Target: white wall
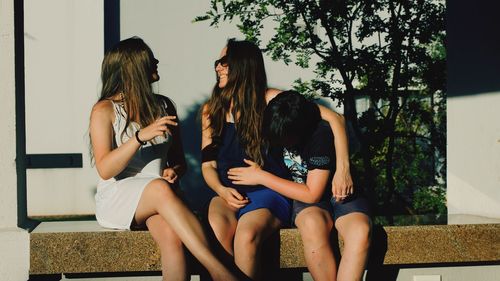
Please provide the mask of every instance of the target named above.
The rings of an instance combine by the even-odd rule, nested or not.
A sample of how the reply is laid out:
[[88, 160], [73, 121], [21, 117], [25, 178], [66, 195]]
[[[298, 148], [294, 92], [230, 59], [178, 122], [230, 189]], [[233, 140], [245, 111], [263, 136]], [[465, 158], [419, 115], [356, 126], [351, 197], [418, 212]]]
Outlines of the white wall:
[[[209, 1], [169, 1], [155, 0], [145, 1], [123, 0], [120, 3], [121, 14], [120, 35], [122, 39], [134, 36], [139, 36], [151, 47], [155, 55], [159, 60], [159, 72], [161, 79], [154, 87], [158, 93], [171, 97], [177, 105], [180, 120], [183, 127], [182, 136], [188, 162], [188, 172], [182, 180], [182, 186], [187, 194], [187, 198], [192, 204], [193, 208], [200, 209], [207, 198], [209, 191], [204, 185], [199, 166], [200, 144], [201, 140], [200, 125], [197, 120], [199, 106], [208, 98], [215, 83], [215, 74], [212, 62], [218, 58], [221, 50], [229, 38], [245, 39], [234, 23], [222, 23], [219, 28], [210, 27], [208, 22], [191, 23], [196, 16], [203, 15], [209, 8]], [[305, 80], [313, 77], [313, 73], [302, 69], [294, 65], [287, 66], [283, 63], [273, 61], [265, 56], [266, 70], [269, 86], [284, 89], [291, 88], [293, 81], [300, 77]], [[269, 36], [264, 29], [263, 36]]]
[[15, 119], [15, 96], [14, 51], [14, 26], [13, 1], [1, 1], [0, 12], [0, 72], [1, 98], [0, 123], [1, 132], [0, 143], [1, 155], [0, 168], [0, 199], [0, 207], [3, 211], [0, 212], [0, 227], [9, 227], [16, 226], [17, 222], [17, 189], [16, 164], [15, 160], [16, 156]]
[[26, 146], [27, 154], [46, 153], [83, 153], [83, 168], [59, 169], [31, 169], [27, 171], [28, 215], [81, 214], [94, 214], [94, 201], [93, 196], [97, 180], [95, 169], [90, 166], [88, 142], [88, 120], [91, 107], [98, 97], [100, 68], [104, 50], [103, 9], [103, 0], [80, 1], [76, 0], [49, 0], [43, 1], [25, 0], [25, 44], [26, 102]]
[[16, 156], [15, 87], [15, 70], [14, 57], [15, 53], [14, 42], [14, 9], [13, 5], [14, 1], [8, 0], [0, 0], [0, 83], [1, 87], [0, 98], [0, 126], [1, 130], [0, 137], [0, 251], [0, 278], [7, 281], [28, 280], [29, 258], [29, 236], [27, 232], [17, 228], [17, 187]]
[[447, 109], [447, 162], [447, 202], [449, 215], [466, 214], [500, 219], [500, 97], [500, 92], [448, 98]]
[[[213, 67], [213, 61], [217, 59], [221, 50], [225, 46], [227, 39], [234, 37], [238, 39], [245, 39], [234, 23], [222, 23], [218, 29], [209, 26], [209, 21], [196, 23], [191, 22], [196, 16], [203, 15], [209, 8], [209, 1], [169, 1], [155, 0], [145, 1], [123, 0], [120, 2], [121, 8], [121, 38], [124, 39], [135, 35], [141, 37], [152, 49], [159, 61], [159, 71], [161, 78], [159, 87], [160, 93], [169, 96], [177, 103], [181, 117], [195, 104], [199, 103], [209, 96], [215, 83], [215, 73]], [[287, 66], [280, 62], [273, 62], [270, 58], [265, 57], [267, 75], [270, 86], [286, 89], [291, 87], [293, 81], [300, 77], [307, 79], [313, 77], [311, 71], [304, 70], [294, 65]], [[264, 30], [263, 37], [271, 33]]]

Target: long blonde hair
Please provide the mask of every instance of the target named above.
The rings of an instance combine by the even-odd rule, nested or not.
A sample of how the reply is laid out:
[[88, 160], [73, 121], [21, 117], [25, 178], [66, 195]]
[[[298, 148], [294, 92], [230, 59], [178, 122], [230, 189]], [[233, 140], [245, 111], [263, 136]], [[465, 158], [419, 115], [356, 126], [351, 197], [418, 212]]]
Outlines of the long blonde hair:
[[105, 54], [102, 64], [101, 76], [102, 84], [102, 89], [99, 101], [109, 99], [119, 93], [123, 94], [123, 101], [127, 114], [125, 128], [129, 125], [131, 121], [136, 121], [142, 128], [150, 124], [161, 115], [161, 107], [157, 98], [153, 95], [151, 86], [153, 69], [153, 63], [154, 57], [152, 52], [148, 45], [141, 39], [137, 37], [133, 37], [121, 41]]
[[258, 164], [263, 165], [264, 159], [262, 152], [262, 141], [261, 126], [263, 113], [266, 106], [265, 94], [267, 89], [267, 81], [262, 53], [258, 46], [248, 41], [237, 41], [231, 38], [227, 44], [227, 60], [229, 69], [228, 78], [228, 82], [224, 88], [219, 88], [217, 82], [214, 88], [212, 94], [206, 105], [207, 111], [205, 112], [208, 116], [213, 138], [221, 135], [226, 116], [230, 109], [232, 103], [232, 112], [237, 132], [240, 142], [244, 148], [247, 155]]

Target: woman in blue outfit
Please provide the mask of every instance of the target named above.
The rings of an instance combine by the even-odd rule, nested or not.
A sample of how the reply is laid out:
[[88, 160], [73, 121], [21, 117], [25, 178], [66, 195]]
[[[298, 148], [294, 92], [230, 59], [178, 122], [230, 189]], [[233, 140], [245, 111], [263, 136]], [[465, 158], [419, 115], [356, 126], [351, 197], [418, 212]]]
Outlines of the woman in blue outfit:
[[[360, 190], [339, 201], [333, 200], [329, 178], [335, 167], [334, 150], [331, 146], [333, 138], [332, 131], [326, 122], [322, 121], [317, 106], [295, 91], [288, 91], [282, 93], [271, 101], [265, 111], [263, 119], [263, 133], [265, 141], [272, 146], [283, 147], [282, 154], [286, 165], [292, 174], [293, 181], [263, 170], [255, 162], [244, 160], [250, 167], [234, 168], [229, 171], [229, 178], [235, 183], [249, 186], [259, 184], [264, 185], [294, 200], [292, 220], [298, 228], [303, 241], [306, 263], [310, 272], [315, 280], [345, 280], [360, 281], [363, 275], [370, 242], [370, 223], [368, 203], [360, 194]], [[344, 242], [344, 252], [337, 272], [329, 236], [334, 224]]]
[[[286, 178], [289, 173], [281, 160], [271, 157], [272, 151], [265, 151], [262, 145], [261, 126], [263, 113], [268, 102], [281, 92], [279, 90], [267, 88], [267, 81], [262, 54], [259, 48], [251, 42], [229, 40], [214, 65], [217, 76], [217, 81], [211, 97], [202, 109], [202, 173], [206, 183], [218, 194], [210, 202], [208, 213], [209, 222], [217, 238], [225, 250], [234, 257], [235, 262], [242, 272], [252, 279], [261, 279], [260, 262], [261, 243], [272, 233], [282, 226], [290, 224], [290, 201], [278, 193], [262, 186], [248, 187], [232, 184], [227, 175], [229, 168], [244, 166], [244, 159], [251, 159], [268, 171]], [[334, 132], [344, 131], [344, 138], [339, 137], [340, 159], [347, 160], [347, 142], [341, 117], [330, 110], [321, 107], [322, 117], [330, 123]], [[341, 191], [340, 197], [348, 193], [353, 186], [348, 168], [336, 174], [334, 181]], [[345, 167], [342, 162], [341, 167]]]

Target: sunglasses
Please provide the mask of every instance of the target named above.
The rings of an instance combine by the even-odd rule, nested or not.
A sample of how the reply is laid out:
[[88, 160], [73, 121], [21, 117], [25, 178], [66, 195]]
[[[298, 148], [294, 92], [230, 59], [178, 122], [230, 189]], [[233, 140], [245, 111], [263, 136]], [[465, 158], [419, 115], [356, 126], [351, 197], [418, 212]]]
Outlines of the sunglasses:
[[220, 64], [222, 65], [220, 66], [226, 67], [228, 64], [227, 57], [226, 55], [224, 56], [219, 59], [214, 61], [214, 68], [215, 68]]

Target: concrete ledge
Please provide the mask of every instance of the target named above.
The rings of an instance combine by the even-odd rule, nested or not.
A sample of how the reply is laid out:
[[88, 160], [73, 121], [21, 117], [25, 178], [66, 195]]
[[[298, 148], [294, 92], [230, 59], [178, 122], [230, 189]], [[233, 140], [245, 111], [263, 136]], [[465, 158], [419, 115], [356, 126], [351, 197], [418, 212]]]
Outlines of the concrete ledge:
[[30, 274], [85, 273], [102, 272], [160, 271], [160, 253], [148, 231], [115, 231], [102, 228], [94, 221], [68, 221], [64, 222], [48, 222], [42, 223], [30, 234]]
[[[500, 224], [478, 224], [474, 225], [401, 226], [395, 227], [375, 227], [372, 239], [372, 258], [380, 258], [383, 265], [413, 265], [424, 264], [457, 263], [487, 262], [500, 261]], [[304, 267], [305, 263], [300, 236], [296, 229], [281, 230], [280, 267], [285, 268]], [[342, 250], [342, 240], [339, 245]]]
[[[47, 274], [70, 273], [160, 271], [160, 254], [148, 231], [113, 231], [99, 227], [95, 221], [78, 222], [53, 222], [43, 223], [30, 234], [30, 274]], [[405, 226], [401, 227], [374, 227], [373, 244], [370, 262], [386, 265], [405, 265], [492, 262], [500, 262], [500, 224], [478, 224], [472, 225]], [[306, 268], [299, 232], [295, 229], [283, 229], [280, 233], [280, 268]], [[340, 241], [340, 249], [342, 249], [342, 241]]]

